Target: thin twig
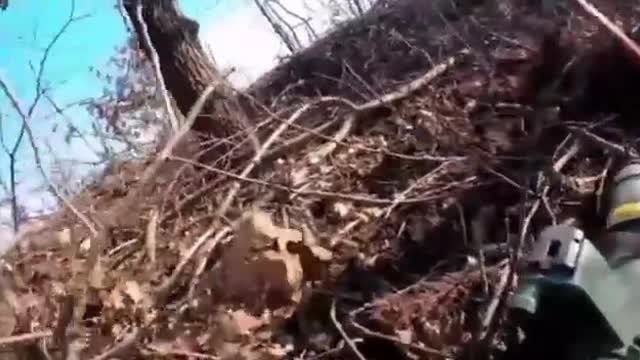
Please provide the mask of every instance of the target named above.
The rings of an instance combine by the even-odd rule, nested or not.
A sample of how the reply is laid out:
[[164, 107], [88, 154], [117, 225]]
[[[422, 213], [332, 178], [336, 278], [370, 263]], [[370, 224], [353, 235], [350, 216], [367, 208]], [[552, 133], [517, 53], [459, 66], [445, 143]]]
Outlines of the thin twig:
[[74, 22], [87, 17], [85, 14], [85, 16], [75, 17], [75, 0], [71, 0], [70, 11], [66, 21], [54, 36], [45, 49], [43, 55], [39, 61], [38, 68], [36, 75], [36, 93], [35, 97], [27, 111], [28, 116], [31, 117], [40, 99], [44, 92], [42, 85], [42, 81], [44, 74], [44, 72], [48, 57], [54, 47], [58, 41], [71, 25]]
[[[517, 263], [525, 243], [525, 239], [529, 231], [532, 220], [542, 203], [542, 199], [547, 196], [551, 186], [547, 185], [542, 190], [540, 197], [534, 202], [524, 218], [521, 225], [519, 235], [517, 241], [514, 245], [509, 264], [505, 282], [509, 286], [513, 284], [516, 276], [515, 272], [517, 267]], [[497, 310], [490, 310], [487, 314], [483, 322], [485, 329], [483, 341], [485, 345], [490, 344], [496, 331], [497, 317]], [[565, 154], [554, 163], [552, 167], [553, 172], [559, 173], [562, 169], [580, 150], [580, 143], [575, 140]], [[499, 297], [491, 303], [490, 306], [498, 307], [504, 300], [506, 291], [502, 291]], [[493, 305], [494, 302], [497, 301], [497, 305]]]
[[187, 115], [185, 122], [167, 143], [161, 152], [157, 160], [159, 162], [167, 159], [177, 145], [192, 128], [197, 118], [200, 114], [204, 106], [216, 87], [214, 84], [208, 85], [194, 104]]
[[141, 328], [137, 328], [125, 336], [123, 340], [119, 342], [114, 346], [110, 348], [106, 351], [92, 358], [92, 360], [106, 360], [120, 357], [121, 355], [135, 345], [142, 336], [143, 332]]
[[489, 293], [489, 283], [487, 275], [485, 256], [483, 248], [484, 244], [487, 243], [487, 224], [491, 215], [495, 216], [495, 208], [491, 206], [489, 207], [484, 207], [479, 210], [477, 214], [471, 221], [471, 231], [473, 247], [478, 257], [482, 282], [483, 284], [483, 293], [486, 297]]
[[21, 118], [24, 129], [33, 151], [36, 165], [43, 178], [54, 194], [89, 230], [95, 236], [98, 232], [94, 224], [71, 203], [57, 188], [50, 180], [44, 169], [32, 129], [30, 125], [30, 117], [23, 110], [17, 98], [11, 90], [0, 74], [0, 87], [9, 99], [13, 107]]
[[596, 214], [601, 215], [603, 207], [602, 204], [602, 199], [607, 178], [609, 172], [613, 163], [613, 158], [609, 157], [606, 162], [605, 166], [601, 174], [600, 173], [600, 178], [598, 187], [596, 191]]
[[[282, 123], [270, 136], [256, 153], [252, 159], [239, 176], [242, 178], [246, 178], [261, 162], [266, 153], [271, 146], [289, 126], [295, 122], [311, 108], [327, 101], [336, 101], [333, 98], [328, 100], [325, 98], [321, 98], [321, 99], [307, 104], [299, 109], [290, 116], [288, 120]], [[240, 181], [235, 181], [231, 190], [227, 195], [217, 212], [218, 217], [224, 216], [234, 199], [240, 188]]]
[[216, 360], [220, 359], [220, 357], [208, 354], [194, 352], [190, 351], [175, 349], [163, 349], [159, 347], [152, 344], [148, 344], [150, 345], [146, 345], [146, 348], [153, 352], [158, 354], [162, 356], [175, 356], [184, 357], [190, 359], [195, 359]]
[[605, 28], [611, 32], [613, 36], [617, 38], [627, 49], [633, 53], [636, 58], [636, 61], [640, 62], [640, 46], [634, 41], [630, 38], [617, 26], [602, 13], [593, 5], [586, 0], [575, 0], [588, 13], [601, 23]]
[[393, 343], [414, 351], [416, 351], [426, 355], [434, 355], [445, 358], [453, 358], [452, 355], [439, 350], [416, 344], [403, 342], [403, 341], [395, 337], [370, 330], [364, 326], [354, 320], [350, 322], [353, 326], [362, 332], [367, 336], [382, 339]]
[[[465, 215], [463, 206], [462, 206], [458, 200], [454, 204], [458, 212], [459, 218], [463, 240], [464, 245], [467, 246], [469, 245], [468, 234]], [[403, 226], [406, 222], [406, 220], [403, 224]]]
[[336, 303], [333, 299], [330, 311], [330, 317], [334, 325], [349, 348], [356, 356], [360, 360], [368, 360], [364, 356], [358, 349], [354, 341], [348, 336], [344, 330], [342, 325], [338, 320], [336, 316]]
[[136, 12], [137, 20], [140, 24], [142, 32], [142, 38], [151, 55], [151, 58], [157, 82], [160, 88], [167, 113], [168, 114], [170, 123], [173, 131], [177, 131], [180, 126], [171, 102], [171, 98], [165, 83], [164, 77], [162, 74], [160, 66], [160, 60], [156, 50], [152, 43], [148, 30], [147, 25], [142, 16], [142, 5], [140, 0], [136, 4]]
[[[295, 194], [299, 196], [316, 197], [353, 202], [357, 204], [378, 205], [391, 205], [398, 200], [374, 198], [363, 194], [352, 194], [310, 190], [300, 190], [258, 179], [245, 177], [220, 169], [215, 168], [189, 159], [171, 155], [169, 159], [180, 161], [226, 176], [245, 182], [257, 184], [285, 192]], [[440, 198], [446, 195], [444, 192], [454, 187], [468, 184], [476, 181], [477, 177], [473, 176], [466, 179], [456, 182], [449, 183], [437, 189], [433, 190], [418, 197], [404, 199], [397, 204], [417, 204], [422, 203]]]
[[[199, 238], [182, 258], [180, 262], [169, 277], [159, 286], [155, 290], [153, 300], [155, 306], [163, 306], [170, 292], [176, 283], [185, 268], [201, 247], [210, 239], [210, 235], [215, 231], [215, 224], [212, 224]], [[121, 341], [117, 343], [107, 351], [98, 356], [93, 358], [93, 360], [105, 360], [117, 356], [136, 344], [138, 340], [143, 336], [144, 328], [137, 328], [129, 334]], [[231, 230], [229, 227], [224, 227], [217, 235], [211, 239], [213, 248]]]
[[263, 161], [275, 159], [286, 154], [294, 152], [300, 147], [308, 144], [311, 136], [315, 135], [316, 136], [323, 137], [325, 136], [321, 133], [338, 123], [339, 118], [335, 118], [322, 124], [313, 129], [304, 130], [302, 134], [285, 141], [277, 147], [268, 151], [264, 156]]
[[384, 219], [387, 219], [396, 207], [406, 198], [408, 194], [412, 192], [417, 186], [422, 185], [436, 177], [437, 174], [446, 167], [450, 163], [444, 162], [420, 178], [415, 181], [409, 186], [401, 193], [396, 195], [393, 204], [387, 207], [384, 212]]
[[204, 254], [201, 259], [193, 275], [187, 294], [187, 299], [192, 299], [195, 295], [196, 288], [198, 284], [201, 279], [203, 273], [205, 272], [207, 263], [208, 263], [212, 256], [212, 254], [221, 240], [217, 240], [215, 241], [211, 241], [203, 250]]
[[[215, 226], [210, 226], [196, 241], [182, 258], [170, 276], [157, 288], [156, 293], [159, 299], [163, 298], [172, 288], [185, 268], [198, 251], [207, 241], [214, 232], [215, 230]], [[231, 230], [229, 227], [225, 227], [216, 234], [211, 240], [212, 242], [211, 247], [215, 247]]]
[[334, 137], [334, 141], [325, 145], [310, 155], [309, 157], [317, 161], [321, 158], [326, 156], [334, 150], [338, 143], [343, 141], [352, 131], [355, 127], [358, 121], [368, 116], [374, 111], [404, 99], [418, 90], [423, 88], [436, 78], [444, 73], [460, 61], [461, 56], [454, 56], [435, 66], [423, 75], [407, 84], [400, 87], [395, 91], [384, 95], [379, 98], [360, 105], [355, 106], [353, 113], [347, 116], [343, 125]]
[[13, 344], [17, 344], [36, 341], [46, 338], [53, 337], [53, 331], [42, 331], [40, 332], [36, 332], [24, 334], [8, 336], [6, 337], [0, 338], [0, 346], [4, 346]]
[[[56, 33], [45, 49], [36, 70], [30, 62], [30, 65], [36, 74], [36, 83], [35, 96], [25, 113], [17, 100], [17, 97], [10, 91], [9, 87], [0, 76], [0, 85], [15, 109], [23, 120], [20, 128], [18, 136], [11, 151], [8, 151], [2, 140], [2, 144], [10, 160], [10, 168], [12, 204], [12, 212], [14, 223], [14, 231], [17, 232], [18, 228], [18, 208], [16, 190], [16, 173], [15, 169], [16, 157], [17, 152], [22, 143], [25, 133], [27, 133], [35, 154], [36, 165], [41, 168], [40, 160], [36, 149], [34, 143], [29, 122], [43, 94], [45, 94], [42, 84], [45, 69], [48, 58], [53, 48], [72, 23], [87, 16], [75, 17], [75, 0], [72, 0], [68, 17], [66, 21], [63, 25]], [[61, 199], [59, 191], [53, 186], [44, 173], [44, 170], [41, 170], [46, 181], [54, 194]], [[92, 228], [88, 219], [79, 216], [80, 219]], [[66, 204], [69, 202], [62, 200]]]
[[[203, 92], [191, 109], [183, 125], [178, 132], [173, 135], [155, 160], [144, 172], [138, 186], [144, 186], [157, 174], [163, 162], [169, 158], [174, 148], [190, 130], [196, 118], [200, 113], [206, 101], [215, 88], [214, 85], [209, 85]], [[183, 270], [190, 260], [215, 230], [215, 222], [200, 237], [183, 258], [170, 277], [161, 285], [156, 290], [154, 298], [154, 304], [162, 304], [167, 298], [167, 294], [173, 287]], [[128, 335], [121, 341], [115, 344], [105, 352], [92, 359], [94, 360], [105, 360], [117, 356], [136, 344], [139, 338], [143, 335], [144, 328], [136, 328], [133, 332]], [[132, 191], [119, 205], [118, 210], [128, 208], [137, 196]], [[116, 214], [121, 213], [126, 214], [126, 211], [117, 211]]]
[[358, 106], [357, 111], [363, 114], [373, 110], [377, 110], [381, 107], [397, 102], [404, 99], [418, 90], [423, 88], [436, 78], [443, 74], [452, 67], [461, 61], [466, 56], [467, 52], [463, 52], [460, 56], [453, 56], [435, 66], [423, 75], [407, 84], [402, 86], [395, 91], [384, 95], [377, 99]]
[[[154, 160], [145, 170], [136, 185], [138, 189], [142, 189], [146, 185], [157, 175], [163, 165], [170, 157], [174, 149], [190, 131], [196, 119], [202, 110], [206, 102], [216, 88], [211, 83], [203, 92], [190, 110], [184, 123], [176, 133], [169, 139], [164, 147]], [[139, 191], [129, 191], [125, 198], [111, 211], [115, 218], [109, 219], [112, 223], [104, 225], [114, 226], [120, 219], [128, 214], [128, 210], [135, 202], [139, 195]]]
[[[263, 157], [263, 161], [271, 160], [288, 152], [295, 150], [297, 146], [305, 145], [313, 136], [345, 147], [376, 154], [382, 154], [403, 160], [418, 161], [464, 161], [468, 159], [468, 156], [441, 156], [422, 154], [424, 155], [408, 155], [390, 151], [387, 149], [379, 149], [357, 144], [352, 144], [342, 141], [334, 136], [325, 135], [321, 132], [343, 119], [334, 119], [314, 129], [309, 129], [303, 126], [295, 124], [290, 124], [290, 127], [303, 131], [301, 135], [280, 145], [272, 150], [268, 151]], [[316, 107], [322, 104], [327, 105], [333, 103], [340, 105], [345, 106], [349, 112], [356, 112], [360, 106], [365, 106], [368, 104], [357, 105], [349, 100], [338, 97], [326, 96], [317, 100]], [[274, 119], [283, 122], [287, 121], [277, 114], [273, 113], [269, 108], [259, 102], [249, 94], [239, 93], [253, 101]]]
[[623, 145], [616, 144], [601, 137], [591, 132], [586, 129], [577, 127], [569, 127], [569, 131], [575, 135], [591, 143], [611, 152], [616, 155], [624, 157], [638, 157], [638, 153], [633, 149], [626, 149]]
[[480, 337], [480, 341], [492, 338], [496, 328], [493, 324], [496, 317], [496, 312], [507, 288], [511, 266], [507, 263], [505, 267], [501, 271], [500, 279], [489, 304], [482, 322], [482, 332]]
[[496, 176], [504, 181], [509, 184], [513, 186], [513, 187], [522, 191], [526, 191], [531, 195], [535, 195], [535, 194], [532, 190], [528, 189], [526, 189], [521, 185], [504, 174], [503, 174], [488, 166], [483, 166], [483, 169], [488, 172]]

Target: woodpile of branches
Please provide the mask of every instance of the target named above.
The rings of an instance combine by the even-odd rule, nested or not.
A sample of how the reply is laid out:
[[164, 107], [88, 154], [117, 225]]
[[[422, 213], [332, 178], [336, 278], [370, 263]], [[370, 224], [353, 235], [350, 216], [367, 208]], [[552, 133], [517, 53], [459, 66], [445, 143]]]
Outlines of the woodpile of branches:
[[[50, 243], [36, 247], [24, 242], [5, 257], [2, 332], [0, 342], [18, 356], [112, 358], [275, 359], [283, 358], [424, 359], [493, 356], [505, 351], [504, 298], [514, 284], [509, 253], [520, 255], [540, 226], [570, 218], [584, 222], [587, 232], [601, 224], [597, 206], [606, 174], [617, 159], [635, 156], [635, 78], [640, 76], [640, 53], [631, 39], [638, 10], [628, 0], [593, 2], [609, 18], [599, 18], [583, 0], [546, 6], [533, 0], [433, 2], [399, 0], [381, 1], [361, 18], [344, 25], [263, 77], [244, 94], [222, 89], [216, 72], [204, 72], [204, 78], [179, 77], [190, 70], [166, 62], [177, 48], [161, 48], [158, 41], [196, 40], [172, 35], [156, 24], [172, 21], [170, 4], [127, 9], [138, 29], [147, 24], [147, 46], [153, 42], [161, 70], [174, 74], [164, 80], [185, 118], [154, 158], [121, 166], [107, 182], [89, 188], [50, 219]], [[235, 124], [220, 131], [208, 131], [226, 121]]]

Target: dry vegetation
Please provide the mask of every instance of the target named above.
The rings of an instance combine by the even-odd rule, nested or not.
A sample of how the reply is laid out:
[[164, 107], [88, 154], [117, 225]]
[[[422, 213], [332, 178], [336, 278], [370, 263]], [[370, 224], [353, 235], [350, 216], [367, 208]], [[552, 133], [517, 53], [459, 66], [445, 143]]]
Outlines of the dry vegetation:
[[[43, 236], [55, 241], [21, 244], [5, 258], [3, 303], [0, 341], [18, 358], [34, 358], [45, 350], [53, 358], [82, 351], [81, 358], [300, 359], [426, 359], [484, 357], [510, 358], [509, 328], [501, 304], [515, 277], [507, 249], [517, 256], [540, 226], [573, 217], [587, 224], [590, 232], [600, 224], [596, 207], [604, 176], [616, 158], [632, 155], [636, 136], [638, 56], [576, 2], [546, 2], [547, 10], [534, 0], [486, 1], [441, 1], [439, 6], [416, 0], [382, 1], [361, 18], [348, 23], [275, 69], [241, 96], [256, 107], [251, 131], [228, 137], [227, 144], [245, 143], [254, 133], [267, 134], [250, 154], [231, 151], [227, 156], [203, 160], [164, 150], [156, 159], [121, 165], [108, 182], [93, 185], [51, 218]], [[592, 2], [621, 28], [631, 35], [640, 9], [633, 1], [601, 0]], [[71, 208], [79, 210], [96, 229], [90, 230]]]

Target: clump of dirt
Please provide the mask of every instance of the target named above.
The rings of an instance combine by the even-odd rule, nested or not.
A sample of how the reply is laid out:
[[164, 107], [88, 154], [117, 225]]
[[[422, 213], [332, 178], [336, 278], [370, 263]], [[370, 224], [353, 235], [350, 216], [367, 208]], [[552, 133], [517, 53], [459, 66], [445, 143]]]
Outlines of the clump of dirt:
[[[596, 206], [608, 167], [635, 146], [635, 104], [638, 94], [630, 80], [640, 76], [636, 58], [577, 5], [558, 2], [551, 9], [536, 1], [395, 1], [379, 1], [365, 16], [349, 22], [266, 75], [249, 89], [249, 94], [273, 113], [255, 122], [277, 134], [253, 160], [215, 159], [204, 164], [175, 156], [163, 164], [163, 175], [142, 181], [153, 160], [119, 169], [109, 183], [89, 188], [71, 204], [100, 226], [93, 235], [68, 207], [51, 220], [54, 248], [35, 254], [17, 249], [6, 257], [9, 265], [4, 275], [10, 285], [17, 325], [0, 335], [52, 330], [33, 338], [44, 339], [50, 352], [61, 351], [82, 336], [90, 338], [82, 356], [115, 353], [124, 358], [211, 356], [242, 359], [296, 357], [369, 358], [463, 358], [472, 354], [502, 354], [498, 341], [505, 323], [501, 305], [489, 311], [491, 301], [505, 291], [501, 280], [508, 271], [507, 248], [525, 248], [542, 225], [575, 217], [595, 230], [600, 221]], [[599, 1], [593, 3], [630, 33], [640, 11], [630, 1]], [[484, 249], [484, 258], [477, 259], [478, 246]], [[241, 142], [246, 133], [227, 140]]]

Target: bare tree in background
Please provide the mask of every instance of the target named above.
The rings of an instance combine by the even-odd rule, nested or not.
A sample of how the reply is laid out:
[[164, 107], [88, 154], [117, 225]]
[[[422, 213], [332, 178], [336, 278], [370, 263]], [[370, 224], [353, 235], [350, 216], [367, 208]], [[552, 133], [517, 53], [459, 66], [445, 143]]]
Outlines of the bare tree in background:
[[[293, 27], [287, 22], [277, 18], [277, 12], [274, 12], [270, 5], [270, 2], [265, 0], [254, 0], [255, 5], [257, 6], [263, 16], [288, 49], [290, 53], [294, 53], [301, 49], [302, 45]], [[284, 26], [288, 27], [288, 31], [284, 30]]]
[[365, 8], [362, 3], [361, 0], [346, 0], [347, 4], [351, 12], [354, 16], [361, 16], [364, 14], [364, 10]]
[[[281, 0], [254, 0], [254, 3], [273, 30], [287, 48], [290, 53], [294, 53], [302, 49], [305, 45], [301, 40], [301, 35], [306, 35], [306, 39], [307, 43], [313, 42], [319, 38], [318, 31], [313, 27], [312, 22], [314, 21], [313, 16], [308, 14], [320, 14], [329, 13], [329, 21], [334, 26], [347, 19], [362, 16], [366, 10], [372, 6], [372, 2], [365, 3], [363, 0], [316, 0], [312, 5], [304, 1], [302, 2], [304, 9], [307, 14], [303, 14], [284, 5]], [[304, 32], [299, 34], [301, 28]]]
[[[318, 35], [316, 31], [311, 24], [311, 17], [305, 17], [291, 10], [282, 4], [281, 0], [268, 0], [269, 5], [276, 14], [280, 10], [286, 15], [292, 17], [297, 23], [293, 24], [292, 28], [296, 29], [299, 27], [303, 27], [307, 35], [308, 42], [314, 41], [318, 39]], [[283, 19], [283, 16], [278, 15], [280, 19]]]
[[374, 0], [370, 0], [365, 3], [363, 0], [315, 0], [313, 4], [328, 10], [330, 13], [330, 22], [333, 27], [348, 19], [362, 16], [368, 9], [372, 7], [375, 1]]
[[[0, 89], [9, 100], [17, 114], [23, 119], [16, 139], [12, 145], [8, 146], [0, 128], [1, 144], [3, 149], [9, 157], [10, 162], [9, 166], [10, 176], [11, 203], [13, 224], [13, 228], [16, 233], [19, 227], [21, 214], [20, 209], [24, 209], [19, 204], [16, 190], [17, 184], [16, 164], [18, 152], [26, 135], [29, 139], [33, 150], [37, 158], [36, 162], [41, 166], [37, 153], [36, 145], [33, 141], [33, 136], [29, 127], [29, 122], [33, 116], [34, 112], [41, 101], [47, 94], [49, 90], [44, 82], [44, 76], [46, 65], [50, 52], [70, 26], [74, 23], [86, 17], [87, 16], [76, 16], [75, 11], [75, 1], [72, 0], [70, 4], [70, 12], [65, 23], [63, 25], [53, 37], [46, 47], [37, 65], [30, 63], [29, 65], [35, 76], [35, 94], [33, 99], [25, 109], [21, 108], [19, 101], [15, 96], [11, 90], [8, 83], [0, 76]], [[6, 7], [6, 3], [0, 4]]]

